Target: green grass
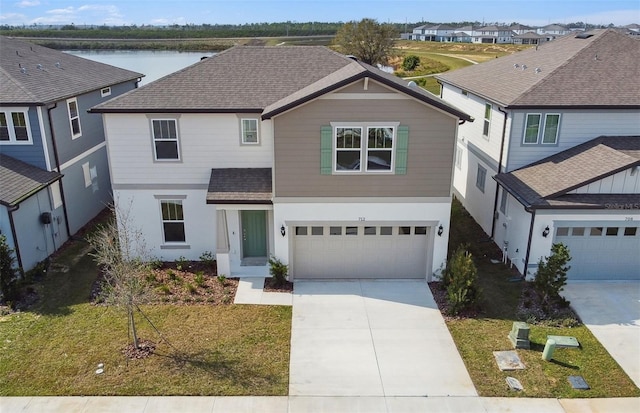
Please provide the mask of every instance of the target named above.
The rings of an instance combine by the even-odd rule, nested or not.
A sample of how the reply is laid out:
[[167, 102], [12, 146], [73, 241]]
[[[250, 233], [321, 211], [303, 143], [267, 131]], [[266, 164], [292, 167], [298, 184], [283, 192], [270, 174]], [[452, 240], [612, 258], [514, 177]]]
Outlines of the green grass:
[[[155, 305], [142, 307], [144, 313], [162, 333], [161, 337], [141, 314], [136, 314], [139, 338], [151, 340], [157, 344], [156, 353], [144, 360], [128, 360], [120, 353], [128, 342], [126, 314], [115, 308], [94, 305], [89, 302], [90, 288], [96, 277], [96, 267], [89, 256], [84, 256], [67, 272], [47, 276], [38, 289], [44, 297], [33, 309], [0, 318], [1, 351], [0, 356], [0, 396], [46, 395], [286, 395], [288, 391], [291, 307], [233, 305], [227, 306], [198, 305], [194, 306]], [[105, 374], [95, 375], [98, 363], [104, 363]], [[61, 255], [68, 259], [71, 253]]]
[[[451, 221], [450, 252], [462, 243], [467, 243], [478, 267], [479, 283], [483, 293], [482, 312], [475, 318], [447, 320], [447, 325], [477, 390], [481, 397], [541, 397], [564, 398], [621, 397], [640, 397], [640, 391], [585, 326], [562, 328], [530, 325], [531, 350], [518, 349], [517, 353], [526, 366], [525, 370], [505, 372], [499, 370], [493, 355], [493, 351], [514, 349], [507, 337], [514, 321], [519, 321], [516, 314], [523, 283], [509, 281], [516, 273], [501, 264], [490, 264], [489, 259], [500, 255], [497, 249], [458, 201], [454, 201]], [[542, 353], [547, 335], [567, 335], [576, 337], [581, 345], [579, 349], [557, 349], [551, 362], [542, 361]], [[586, 391], [573, 390], [567, 379], [571, 375], [583, 376], [592, 389]], [[504, 380], [509, 376], [517, 378], [523, 385], [524, 391], [520, 393], [509, 390]]]

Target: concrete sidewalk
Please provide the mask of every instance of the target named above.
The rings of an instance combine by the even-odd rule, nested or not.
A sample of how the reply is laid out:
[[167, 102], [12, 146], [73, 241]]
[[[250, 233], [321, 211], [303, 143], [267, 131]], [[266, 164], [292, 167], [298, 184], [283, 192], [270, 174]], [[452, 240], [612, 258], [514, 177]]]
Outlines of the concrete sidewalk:
[[273, 413], [411, 413], [435, 412], [440, 413], [503, 413], [508, 412], [531, 413], [635, 413], [640, 411], [640, 398], [578, 399], [485, 398], [477, 397], [315, 397], [293, 396], [255, 397], [187, 397], [183, 396], [167, 397], [133, 397], [0, 397], [0, 412], [5, 413], [213, 413], [242, 413], [246, 412]]

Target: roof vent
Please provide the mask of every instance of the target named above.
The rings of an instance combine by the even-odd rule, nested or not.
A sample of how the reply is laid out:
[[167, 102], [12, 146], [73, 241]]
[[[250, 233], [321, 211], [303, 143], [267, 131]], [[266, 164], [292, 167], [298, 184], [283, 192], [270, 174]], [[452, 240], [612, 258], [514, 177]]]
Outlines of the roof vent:
[[22, 74], [27, 74], [27, 69], [25, 67], [21, 67], [20, 70]]
[[42, 64], [38, 64], [37, 67], [37, 69], [41, 70], [45, 69], [44, 68]]
[[575, 36], [575, 38], [580, 39], [587, 39], [593, 36], [593, 34], [591, 33], [582, 32]]
[[410, 88], [415, 88], [417, 87], [417, 83], [415, 81], [412, 81], [408, 82], [407, 86]]
[[512, 66], [517, 69], [518, 67], [519, 69], [519, 64], [516, 63]]
[[346, 57], [355, 61], [358, 61], [358, 58], [356, 56], [352, 55], [346, 55]]
[[527, 69], [527, 65], [523, 64], [522, 67], [522, 69], [523, 71]]
[[56, 68], [61, 68], [61, 66], [60, 62], [56, 62], [55, 65]]
[[535, 73], [540, 73], [542, 71], [541, 68], [537, 67], [535, 69]]

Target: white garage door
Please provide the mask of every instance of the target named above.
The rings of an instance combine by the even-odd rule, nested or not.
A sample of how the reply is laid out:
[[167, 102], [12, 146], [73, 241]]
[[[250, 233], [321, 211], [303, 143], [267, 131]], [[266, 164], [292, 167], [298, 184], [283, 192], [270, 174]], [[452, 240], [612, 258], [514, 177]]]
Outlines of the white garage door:
[[295, 279], [308, 278], [425, 278], [427, 273], [427, 255], [431, 228], [424, 226], [388, 226], [371, 224], [359, 226], [334, 224], [322, 226], [316, 225], [300, 225], [294, 227], [294, 252], [293, 271]]
[[572, 280], [640, 280], [640, 230], [637, 224], [631, 225], [631, 222], [591, 223], [586, 223], [557, 224], [555, 238], [555, 242], [561, 242], [568, 246], [572, 260], [568, 263], [571, 267], [567, 277]]

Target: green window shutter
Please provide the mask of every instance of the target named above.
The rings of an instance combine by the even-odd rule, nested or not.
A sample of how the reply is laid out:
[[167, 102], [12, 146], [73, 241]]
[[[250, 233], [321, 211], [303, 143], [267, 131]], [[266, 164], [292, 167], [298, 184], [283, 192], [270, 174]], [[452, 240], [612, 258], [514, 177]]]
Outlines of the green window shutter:
[[333, 131], [331, 126], [321, 126], [321, 149], [320, 172], [323, 175], [332, 175], [332, 149]]
[[398, 129], [396, 143], [395, 174], [400, 175], [405, 175], [407, 172], [407, 164], [408, 146], [409, 130], [408, 126], [399, 126]]

